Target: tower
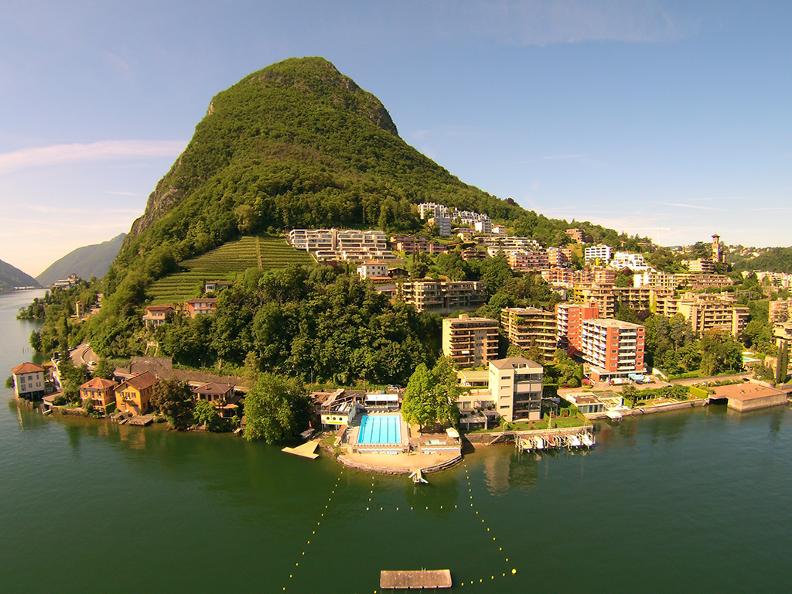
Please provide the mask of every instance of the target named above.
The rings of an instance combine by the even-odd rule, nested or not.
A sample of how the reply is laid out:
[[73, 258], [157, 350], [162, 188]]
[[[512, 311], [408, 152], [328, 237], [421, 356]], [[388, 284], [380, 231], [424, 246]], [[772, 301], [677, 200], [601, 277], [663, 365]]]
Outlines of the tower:
[[711, 247], [712, 251], [712, 261], [716, 263], [722, 263], [724, 259], [723, 248], [718, 234], [713, 234]]

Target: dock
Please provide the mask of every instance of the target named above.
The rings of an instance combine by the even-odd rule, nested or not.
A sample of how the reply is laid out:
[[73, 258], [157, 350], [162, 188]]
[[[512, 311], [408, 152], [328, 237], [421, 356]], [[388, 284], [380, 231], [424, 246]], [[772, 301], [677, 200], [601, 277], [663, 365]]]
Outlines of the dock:
[[291, 454], [314, 460], [319, 457], [315, 452], [319, 444], [319, 439], [314, 439], [294, 448], [288, 447], [283, 447], [281, 451]]
[[425, 589], [450, 589], [452, 585], [451, 573], [449, 569], [444, 569], [440, 570], [382, 570], [380, 576], [380, 589], [412, 589], [416, 590]]
[[154, 414], [148, 414], [146, 415], [142, 415], [134, 416], [128, 420], [128, 425], [139, 426], [146, 426], [154, 422]]

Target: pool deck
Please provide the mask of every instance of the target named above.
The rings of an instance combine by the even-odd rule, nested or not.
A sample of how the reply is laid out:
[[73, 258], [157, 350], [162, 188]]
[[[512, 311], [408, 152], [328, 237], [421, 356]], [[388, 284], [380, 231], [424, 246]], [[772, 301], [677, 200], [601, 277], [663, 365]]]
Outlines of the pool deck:
[[338, 456], [338, 461], [348, 467], [360, 470], [389, 474], [403, 474], [408, 475], [419, 468], [424, 474], [436, 472], [455, 465], [462, 460], [462, 456], [458, 451], [439, 454], [423, 454], [419, 453], [401, 454], [345, 453]]

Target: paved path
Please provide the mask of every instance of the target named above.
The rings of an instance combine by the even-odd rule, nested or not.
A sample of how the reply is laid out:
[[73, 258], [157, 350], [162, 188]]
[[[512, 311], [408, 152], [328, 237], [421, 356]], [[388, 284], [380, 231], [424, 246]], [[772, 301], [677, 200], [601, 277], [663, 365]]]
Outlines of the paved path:
[[78, 367], [84, 365], [88, 365], [91, 363], [98, 363], [99, 358], [88, 343], [83, 343], [70, 352], [70, 357], [74, 365]]
[[740, 373], [739, 374], [723, 375], [695, 378], [672, 380], [671, 379], [670, 384], [687, 386], [710, 382], [729, 381], [750, 379], [750, 374]]

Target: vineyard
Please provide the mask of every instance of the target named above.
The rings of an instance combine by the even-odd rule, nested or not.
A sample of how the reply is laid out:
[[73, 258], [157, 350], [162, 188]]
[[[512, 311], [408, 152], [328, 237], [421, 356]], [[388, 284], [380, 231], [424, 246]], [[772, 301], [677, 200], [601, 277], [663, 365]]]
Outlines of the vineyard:
[[153, 304], [174, 303], [201, 296], [204, 280], [232, 280], [249, 268], [264, 270], [283, 268], [291, 264], [309, 264], [313, 261], [307, 253], [291, 247], [283, 238], [245, 236], [238, 240], [227, 243], [198, 257], [183, 261], [180, 265], [184, 270], [159, 279], [150, 286], [147, 293]]

